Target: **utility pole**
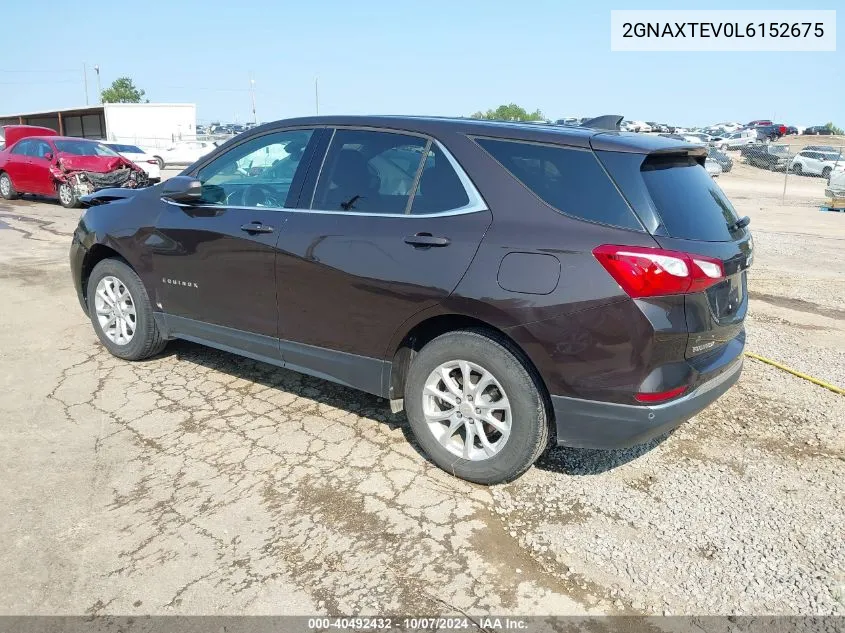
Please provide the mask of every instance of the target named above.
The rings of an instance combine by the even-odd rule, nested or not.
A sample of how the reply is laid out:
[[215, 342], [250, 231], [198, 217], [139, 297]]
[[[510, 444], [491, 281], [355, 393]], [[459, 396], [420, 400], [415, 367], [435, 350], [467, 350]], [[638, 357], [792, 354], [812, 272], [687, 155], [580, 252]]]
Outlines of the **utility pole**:
[[87, 69], [86, 64], [87, 63], [83, 62], [83, 77], [85, 96], [85, 102], [86, 106], [89, 105], [89, 99], [87, 83]]
[[252, 107], [252, 113], [253, 123], [257, 124], [257, 120], [255, 98], [254, 86], [255, 82], [251, 75], [250, 78], [250, 88]]
[[100, 79], [100, 69], [99, 65], [94, 65], [94, 69], [96, 73], [97, 80], [98, 100], [99, 103], [102, 104], [102, 93]]
[[318, 81], [318, 77], [315, 77], [315, 106], [316, 114], [319, 115], [319, 96]]

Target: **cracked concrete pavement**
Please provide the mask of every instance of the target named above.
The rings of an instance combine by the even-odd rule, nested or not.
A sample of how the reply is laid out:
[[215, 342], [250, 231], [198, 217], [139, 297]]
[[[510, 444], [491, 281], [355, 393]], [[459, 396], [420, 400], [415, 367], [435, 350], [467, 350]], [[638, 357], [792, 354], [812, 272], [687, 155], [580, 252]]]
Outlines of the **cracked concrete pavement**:
[[[391, 415], [385, 401], [322, 381], [185, 342], [172, 342], [161, 356], [136, 364], [113, 358], [102, 348], [77, 303], [67, 264], [68, 241], [79, 214], [50, 203], [29, 200], [0, 204], [0, 499], [5, 515], [0, 527], [0, 614], [142, 614], [487, 613], [510, 614], [693, 613], [845, 613], [844, 398], [751, 360], [737, 388], [679, 430], [644, 447], [609, 452], [554, 449], [517, 482], [489, 489], [457, 480], [429, 464], [414, 445], [403, 414]], [[825, 291], [808, 295], [801, 272], [765, 250], [782, 253], [791, 230], [790, 215], [742, 198], [739, 179], [737, 207], [752, 215], [758, 247], [752, 299], [749, 347], [836, 379], [843, 373], [845, 287], [841, 254], [845, 224], [809, 216], [800, 233], [809, 234], [821, 267], [813, 273]]]

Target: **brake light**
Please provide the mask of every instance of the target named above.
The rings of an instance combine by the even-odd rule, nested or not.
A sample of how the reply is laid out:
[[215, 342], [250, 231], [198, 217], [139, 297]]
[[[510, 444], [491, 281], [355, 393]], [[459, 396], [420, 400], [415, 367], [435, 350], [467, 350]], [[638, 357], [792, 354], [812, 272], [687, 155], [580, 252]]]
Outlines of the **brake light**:
[[724, 279], [724, 269], [721, 260], [703, 256], [655, 248], [612, 245], [602, 245], [593, 250], [594, 256], [630, 297], [635, 298], [700, 292]]
[[642, 392], [635, 394], [635, 399], [640, 402], [647, 403], [653, 403], [665, 401], [680, 395], [687, 389], [686, 385], [663, 392], [651, 393]]

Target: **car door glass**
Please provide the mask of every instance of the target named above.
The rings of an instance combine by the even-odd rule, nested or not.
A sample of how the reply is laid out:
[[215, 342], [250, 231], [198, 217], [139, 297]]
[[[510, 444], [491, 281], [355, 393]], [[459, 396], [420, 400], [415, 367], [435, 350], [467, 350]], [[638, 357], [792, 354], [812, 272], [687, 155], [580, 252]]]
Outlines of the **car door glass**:
[[388, 214], [405, 214], [428, 140], [424, 138], [399, 133], [364, 130], [337, 129], [334, 134], [322, 168], [311, 205], [311, 209]]
[[469, 197], [458, 175], [446, 156], [437, 145], [433, 145], [426, 158], [419, 184], [414, 196], [411, 210], [411, 214], [421, 214], [441, 212], [462, 208], [469, 204]]
[[31, 155], [30, 153], [32, 150], [32, 141], [27, 140], [23, 140], [15, 145], [11, 152], [12, 154], [21, 155]]
[[287, 200], [293, 179], [314, 130], [289, 130], [258, 137], [232, 148], [201, 169], [197, 175], [203, 186], [203, 202], [228, 206], [283, 208]]
[[39, 158], [45, 158], [47, 154], [51, 153], [51, 149], [48, 143], [41, 141], [36, 142], [33, 155]]

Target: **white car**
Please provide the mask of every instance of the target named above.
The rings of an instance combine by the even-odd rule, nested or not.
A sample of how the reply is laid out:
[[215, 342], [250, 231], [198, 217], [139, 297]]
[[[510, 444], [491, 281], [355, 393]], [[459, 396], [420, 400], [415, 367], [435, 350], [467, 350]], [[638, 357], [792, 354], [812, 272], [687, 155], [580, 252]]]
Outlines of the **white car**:
[[792, 160], [789, 165], [789, 169], [796, 174], [818, 175], [828, 179], [834, 171], [840, 172], [845, 171], [845, 156], [841, 155], [838, 151], [827, 151], [809, 150], [805, 149], [798, 153]]
[[704, 133], [689, 132], [687, 133], [682, 133], [681, 136], [688, 142], [699, 144], [707, 144], [711, 141], [711, 136]]
[[114, 142], [103, 141], [102, 144], [117, 152], [143, 169], [147, 174], [150, 183], [156, 183], [161, 180], [160, 167], [158, 162], [154, 156], [145, 152], [137, 146], [133, 145]]
[[738, 149], [745, 145], [755, 144], [759, 142], [758, 136], [756, 130], [740, 130], [727, 135], [721, 140], [715, 143], [715, 146], [720, 149]]
[[722, 174], [723, 170], [720, 164], [716, 161], [708, 157], [705, 161], [705, 168], [708, 174], [713, 178], [715, 178]]
[[163, 149], [155, 149], [150, 152], [158, 162], [160, 168], [163, 169], [169, 165], [190, 165], [215, 149], [217, 146], [213, 141], [181, 141]]

